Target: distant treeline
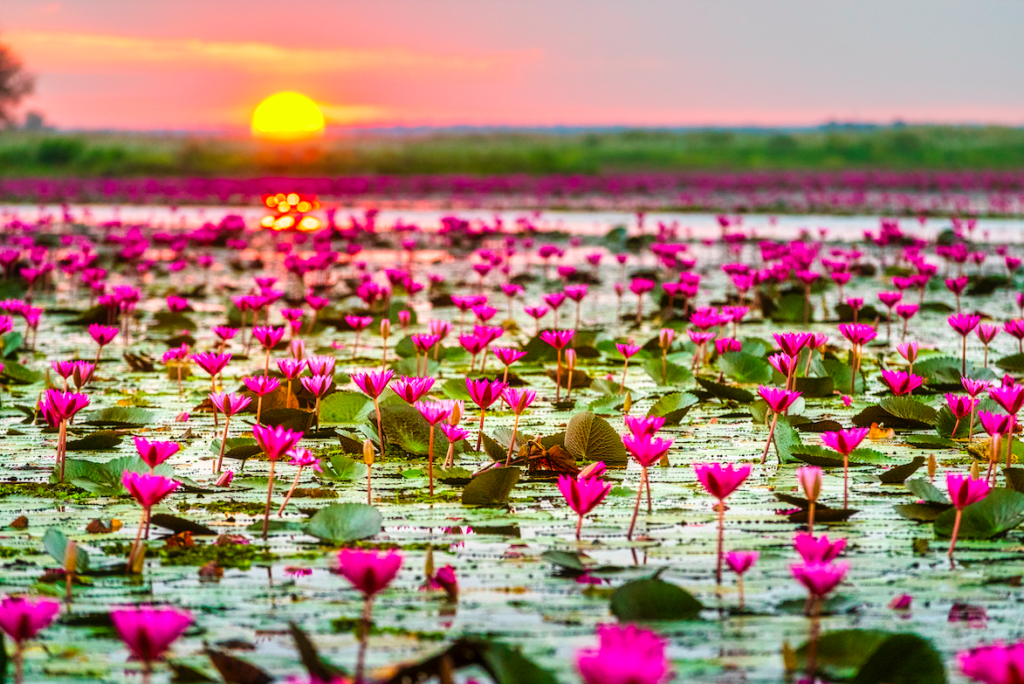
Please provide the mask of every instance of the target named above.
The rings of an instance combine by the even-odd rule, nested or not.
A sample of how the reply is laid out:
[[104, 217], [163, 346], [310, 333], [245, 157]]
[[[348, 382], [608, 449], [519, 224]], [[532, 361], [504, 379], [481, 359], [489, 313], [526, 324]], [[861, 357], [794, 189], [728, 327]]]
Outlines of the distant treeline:
[[265, 174], [592, 174], [634, 172], [864, 169], [921, 170], [1024, 169], [1024, 129], [997, 127], [895, 126], [883, 128], [825, 128], [802, 131], [659, 130], [647, 129], [557, 134], [529, 132], [430, 132], [400, 135], [364, 132], [289, 146], [276, 146], [242, 138], [208, 136], [0, 131], [0, 176], [76, 175], [81, 176], [189, 175], [194, 176], [251, 176]]

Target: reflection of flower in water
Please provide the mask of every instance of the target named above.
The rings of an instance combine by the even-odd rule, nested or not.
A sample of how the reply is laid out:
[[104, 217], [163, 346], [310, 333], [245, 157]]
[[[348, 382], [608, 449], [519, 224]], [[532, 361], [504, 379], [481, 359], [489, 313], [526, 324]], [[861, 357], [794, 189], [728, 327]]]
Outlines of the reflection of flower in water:
[[586, 573], [576, 578], [576, 584], [596, 585], [605, 584], [609, 584], [611, 580], [596, 577], [587, 573]]
[[292, 566], [288, 566], [284, 568], [285, 574], [292, 577], [303, 577], [312, 575], [313, 570], [311, 568]]
[[956, 603], [951, 606], [948, 616], [948, 622], [952, 623], [959, 622], [966, 622], [968, 627], [973, 628], [985, 628], [988, 618], [986, 608], [979, 606], [974, 606], [967, 604]]

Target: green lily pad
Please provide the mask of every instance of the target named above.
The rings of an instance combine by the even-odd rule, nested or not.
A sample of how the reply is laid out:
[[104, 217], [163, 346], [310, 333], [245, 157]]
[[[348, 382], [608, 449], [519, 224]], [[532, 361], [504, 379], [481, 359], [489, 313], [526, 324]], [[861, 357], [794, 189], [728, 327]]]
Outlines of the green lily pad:
[[655, 577], [628, 581], [612, 593], [610, 608], [612, 614], [622, 622], [691, 620], [698, 618], [703, 606], [692, 594], [677, 586]]
[[566, 428], [565, 443], [566, 450], [579, 461], [602, 461], [609, 466], [625, 465], [628, 457], [620, 435], [607, 421], [589, 412], [582, 412], [572, 417]]
[[520, 478], [520, 469], [516, 467], [495, 467], [476, 476], [467, 484], [463, 491], [461, 500], [464, 505], [489, 506], [507, 503], [510, 493]]
[[377, 508], [366, 504], [356, 503], [345, 503], [343, 504], [332, 504], [318, 511], [302, 528], [305, 533], [327, 542], [341, 544], [373, 537], [382, 530], [382, 516]]
[[664, 417], [666, 425], [677, 425], [691, 408], [699, 403], [698, 398], [690, 393], [672, 393], [662, 397], [651, 406], [647, 413], [648, 416], [657, 416]]
[[[962, 520], [958, 535], [958, 539], [990, 539], [1011, 530], [1024, 523], [1024, 494], [1011, 489], [992, 488], [983, 500], [969, 505], [963, 509]], [[935, 535], [941, 538], [950, 538], [954, 524], [955, 510], [951, 509], [938, 516], [934, 524]]]

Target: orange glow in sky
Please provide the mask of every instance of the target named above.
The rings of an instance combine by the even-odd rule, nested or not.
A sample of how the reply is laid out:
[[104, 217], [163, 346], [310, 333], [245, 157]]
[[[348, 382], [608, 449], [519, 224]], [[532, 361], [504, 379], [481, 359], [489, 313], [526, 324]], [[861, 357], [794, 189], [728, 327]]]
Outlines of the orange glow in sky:
[[[317, 103], [328, 126], [441, 125], [583, 126], [812, 125], [827, 121], [1024, 123], [1024, 78], [1024, 44], [1016, 33], [1024, 23], [1024, 4], [996, 0], [931, 0], [924, 12], [921, 3], [880, 0], [729, 0], [486, 0], [292, 0], [284, 6], [272, 0], [175, 0], [171, 2], [131, 2], [127, 0], [5, 0], [0, 20], [0, 41], [11, 44], [37, 76], [37, 92], [23, 109], [36, 109], [58, 127], [91, 129], [226, 130], [248, 133], [254, 108], [271, 92], [301, 91]], [[949, 49], [953, 46], [985, 46], [981, 49]]]

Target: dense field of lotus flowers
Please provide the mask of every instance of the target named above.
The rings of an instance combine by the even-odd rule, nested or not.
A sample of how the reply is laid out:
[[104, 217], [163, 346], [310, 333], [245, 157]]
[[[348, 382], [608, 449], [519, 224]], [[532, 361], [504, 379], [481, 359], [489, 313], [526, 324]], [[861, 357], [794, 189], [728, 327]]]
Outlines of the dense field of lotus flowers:
[[122, 203], [177, 206], [201, 204], [245, 206], [259, 203], [262, 196], [286, 190], [319, 197], [325, 200], [376, 207], [417, 207], [427, 203], [439, 207], [520, 210], [558, 207], [571, 209], [649, 211], [656, 210], [904, 215], [909, 216], [1020, 216], [1024, 211], [1024, 174], [1018, 171], [973, 171], [951, 172], [919, 171], [872, 171], [814, 172], [784, 171], [747, 172], [631, 173], [588, 175], [541, 175], [519, 174], [474, 176], [453, 174], [423, 175], [368, 175], [331, 177], [259, 178], [157, 177], [145, 178], [60, 177], [0, 179], [0, 200], [33, 204]]
[[1018, 609], [1023, 575], [1024, 445], [1018, 437], [1024, 398], [1024, 250], [989, 238], [1009, 232], [999, 219], [961, 216], [927, 221], [881, 217], [867, 233], [824, 227], [795, 239], [777, 237], [767, 220], [720, 215], [718, 237], [691, 238], [685, 226], [641, 216], [637, 224], [581, 234], [538, 230], [543, 216], [501, 213], [486, 228], [452, 213], [432, 225], [384, 222], [371, 210], [311, 233], [265, 230], [239, 214], [198, 225], [87, 221], [80, 206], [48, 217], [8, 207], [0, 247], [1, 450], [0, 455], [0, 617], [6, 678], [16, 682], [453, 682], [631, 684], [698, 682], [1016, 683], [1024, 676]]

